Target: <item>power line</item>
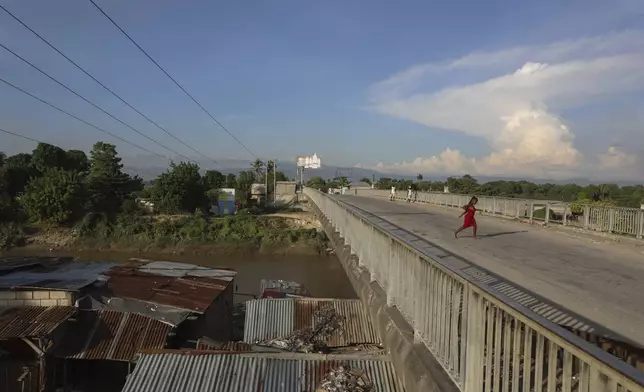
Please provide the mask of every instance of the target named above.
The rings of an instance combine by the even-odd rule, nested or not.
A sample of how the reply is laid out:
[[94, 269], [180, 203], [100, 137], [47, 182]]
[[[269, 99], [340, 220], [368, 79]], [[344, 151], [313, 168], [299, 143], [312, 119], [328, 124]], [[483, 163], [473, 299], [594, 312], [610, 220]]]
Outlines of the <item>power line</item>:
[[135, 143], [129, 141], [104, 129], [93, 124], [74, 115], [27, 91], [1, 78], [0, 77], [0, 82], [4, 83], [9, 86], [41, 102], [42, 103], [75, 119], [106, 134], [123, 142], [138, 148], [144, 151], [167, 160], [172, 161], [173, 160], [168, 157], [160, 154], [150, 150]]
[[0, 42], [0, 47], [1, 47], [48, 78], [89, 104], [120, 123], [140, 135], [171, 152], [191, 162], [191, 159], [180, 153], [168, 147], [126, 123], [89, 100], [42, 70], [7, 47]]
[[180, 84], [156, 61], [137, 43], [108, 15], [92, 0], [89, 0], [95, 7], [102, 14], [124, 35], [151, 61], [178, 87], [203, 111], [218, 125], [249, 153], [257, 159], [260, 158], [255, 154], [236, 137], [202, 105]]
[[19, 134], [0, 128], [0, 132], [24, 139], [30, 141], [38, 143], [52, 144], [50, 143], [46, 143], [36, 139], [23, 135]]
[[173, 138], [177, 141], [201, 156], [222, 167], [217, 161], [207, 156], [186, 143], [169, 131], [147, 116], [140, 111], [101, 82], [57, 48], [47, 40], [27, 25], [20, 19], [0, 4], [0, 9], [1, 9], [46, 44], [64, 58], [107, 91], [122, 102], [155, 126]]
[[[46, 142], [23, 135], [16, 133], [0, 128], [0, 132], [2, 132], [9, 135], [33, 142], [38, 143], [46, 144], [55, 146], [63, 150], [67, 150], [65, 149], [48, 142]], [[137, 176], [142, 177], [142, 174], [138, 171], [134, 169], [130, 168], [127, 169], [130, 170], [136, 174]]]

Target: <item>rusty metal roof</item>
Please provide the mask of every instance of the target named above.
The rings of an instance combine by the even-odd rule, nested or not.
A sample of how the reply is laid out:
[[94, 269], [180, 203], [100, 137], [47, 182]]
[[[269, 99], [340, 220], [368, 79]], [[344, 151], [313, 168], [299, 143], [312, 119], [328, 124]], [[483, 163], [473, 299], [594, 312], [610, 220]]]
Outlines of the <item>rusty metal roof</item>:
[[366, 376], [374, 385], [374, 391], [383, 392], [403, 392], [403, 388], [398, 379], [388, 356], [371, 357], [367, 359], [357, 356], [328, 356], [313, 354], [201, 354], [191, 355], [185, 354], [149, 354], [141, 355], [133, 372], [128, 377], [122, 392], [169, 392], [173, 391], [196, 392], [226, 392], [230, 391], [247, 392], [313, 392], [331, 368], [343, 365], [364, 370]]
[[182, 276], [166, 276], [142, 271], [140, 267], [145, 266], [147, 263], [135, 262], [124, 265], [120, 265], [112, 268], [105, 273], [109, 279], [100, 287], [106, 296], [126, 298], [155, 303], [188, 310], [202, 314], [224, 289], [231, 283], [231, 280], [208, 276], [194, 276], [186, 274]]
[[48, 307], [28, 306], [24, 307], [8, 308], [0, 311], [0, 339], [39, 337], [46, 336], [50, 334], [59, 326], [76, 313], [77, 309], [73, 307], [59, 306]]
[[138, 351], [145, 349], [163, 349], [172, 326], [139, 314], [118, 312], [109, 310], [100, 311], [80, 311], [75, 322], [71, 323], [60, 345], [54, 349], [54, 355], [58, 357], [91, 360], [104, 360], [131, 361]]
[[329, 347], [339, 347], [364, 344], [381, 344], [380, 340], [360, 300], [301, 298], [291, 298], [287, 299], [260, 299], [248, 301], [246, 307], [244, 338], [244, 342], [250, 343], [287, 336], [296, 330], [308, 327], [314, 327], [313, 313], [319, 308], [328, 307], [334, 308], [339, 315], [344, 317], [343, 329], [333, 333], [329, 340], [325, 342]]

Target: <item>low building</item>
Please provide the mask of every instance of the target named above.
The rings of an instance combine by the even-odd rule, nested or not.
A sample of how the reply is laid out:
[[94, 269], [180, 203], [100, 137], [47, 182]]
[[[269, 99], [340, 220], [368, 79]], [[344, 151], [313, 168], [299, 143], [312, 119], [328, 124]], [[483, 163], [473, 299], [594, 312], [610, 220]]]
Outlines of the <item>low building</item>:
[[4, 392], [39, 392], [45, 389], [46, 371], [46, 355], [53, 342], [61, 341], [65, 332], [65, 324], [68, 319], [76, 314], [77, 309], [69, 306], [54, 306], [50, 307], [34, 306], [24, 306], [0, 309], [0, 390]]
[[296, 191], [297, 183], [293, 181], [277, 181], [275, 185], [275, 201], [277, 204], [288, 205], [295, 203], [299, 200]]
[[138, 352], [146, 350], [158, 350], [166, 348], [169, 341], [174, 335], [174, 327], [170, 325], [143, 315], [109, 310], [79, 311], [73, 319], [68, 320], [64, 336], [49, 350], [56, 359], [54, 371], [50, 371], [50, 381], [57, 387], [62, 387], [66, 390], [91, 391], [118, 391], [123, 387], [133, 360]]
[[115, 263], [103, 262], [76, 262], [68, 258], [28, 258], [21, 260], [4, 260], [0, 264], [4, 274], [0, 278], [0, 307], [33, 306], [74, 306], [77, 300], [85, 295], [82, 292], [86, 287], [106, 278], [103, 274], [118, 264]]
[[315, 328], [314, 314], [316, 310], [327, 307], [334, 309], [336, 313], [344, 319], [342, 328], [332, 333], [328, 340], [324, 342], [330, 349], [347, 347], [372, 346], [379, 346], [381, 342], [360, 300], [333, 299], [301, 298], [277, 299], [270, 298], [253, 300], [246, 302], [246, 311], [243, 341], [250, 344], [285, 337], [297, 330], [310, 327]]
[[179, 353], [163, 353], [141, 354], [133, 371], [128, 377], [123, 392], [173, 391], [196, 392], [227, 391], [244, 392], [313, 392], [320, 386], [329, 370], [342, 367], [363, 371], [362, 377], [372, 383], [374, 392], [403, 392], [403, 388], [396, 375], [393, 365], [387, 356], [365, 358], [358, 356], [333, 356], [314, 354], [291, 354], [285, 355], [277, 353], [210, 353], [183, 352]]
[[141, 314], [177, 327], [178, 339], [195, 340], [203, 336], [218, 340], [231, 340], [233, 331], [232, 319], [234, 279], [236, 272], [231, 270], [209, 268], [191, 264], [162, 261], [133, 260], [129, 263], [116, 266], [105, 272], [107, 279], [103, 281], [98, 281], [84, 290], [87, 295], [80, 303], [81, 307], [87, 309], [106, 309]]

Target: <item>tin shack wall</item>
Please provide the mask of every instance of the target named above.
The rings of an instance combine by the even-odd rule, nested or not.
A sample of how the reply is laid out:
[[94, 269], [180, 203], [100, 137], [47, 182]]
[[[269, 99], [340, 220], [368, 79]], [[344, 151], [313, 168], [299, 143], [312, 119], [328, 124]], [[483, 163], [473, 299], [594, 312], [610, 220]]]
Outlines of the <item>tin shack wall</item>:
[[233, 339], [233, 321], [232, 317], [233, 309], [233, 290], [234, 284], [231, 282], [211, 303], [205, 310], [203, 314], [198, 314], [196, 320], [187, 320], [179, 325], [176, 332], [179, 340], [196, 340], [203, 337], [209, 338], [215, 341], [227, 341]]
[[232, 317], [233, 311], [233, 294], [234, 284], [232, 281], [219, 295], [206, 310], [200, 319], [202, 320], [198, 325], [197, 337], [207, 337], [214, 340], [221, 341], [227, 341], [233, 339], [233, 321]]
[[0, 390], [4, 392], [39, 392], [39, 365], [38, 361], [25, 361], [5, 359], [0, 361]]

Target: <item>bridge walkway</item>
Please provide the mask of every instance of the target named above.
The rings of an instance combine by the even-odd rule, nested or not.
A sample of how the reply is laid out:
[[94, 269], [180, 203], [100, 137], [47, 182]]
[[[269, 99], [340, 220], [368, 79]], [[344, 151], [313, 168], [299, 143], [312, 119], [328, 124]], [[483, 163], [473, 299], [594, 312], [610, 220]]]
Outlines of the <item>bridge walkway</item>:
[[459, 211], [436, 206], [400, 201], [392, 202], [383, 198], [346, 195], [337, 197], [343, 202], [375, 215], [446, 250], [472, 265], [478, 266], [573, 312], [644, 347], [644, 286], [644, 247], [619, 243], [596, 236], [579, 235], [572, 231], [551, 230], [488, 216], [478, 216], [479, 239], [474, 241], [470, 231], [463, 232], [457, 240], [452, 233], [462, 222], [458, 217]]

